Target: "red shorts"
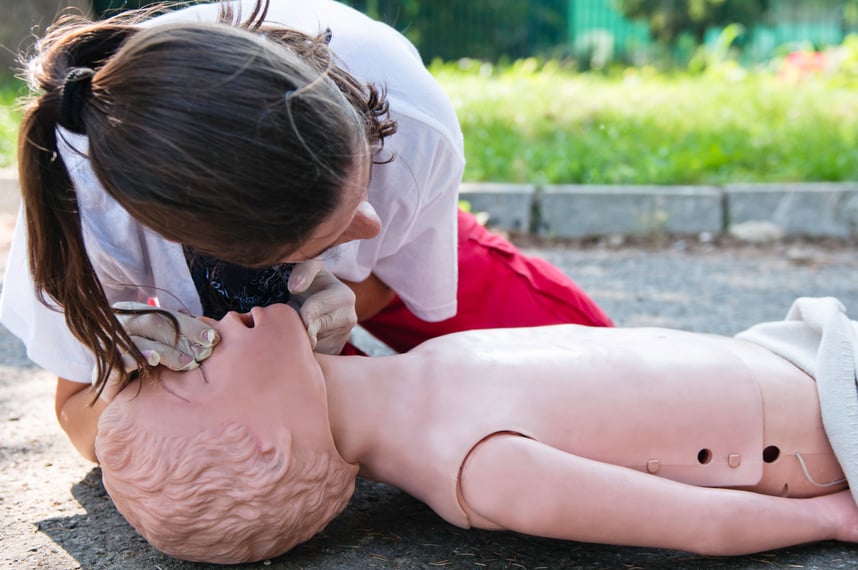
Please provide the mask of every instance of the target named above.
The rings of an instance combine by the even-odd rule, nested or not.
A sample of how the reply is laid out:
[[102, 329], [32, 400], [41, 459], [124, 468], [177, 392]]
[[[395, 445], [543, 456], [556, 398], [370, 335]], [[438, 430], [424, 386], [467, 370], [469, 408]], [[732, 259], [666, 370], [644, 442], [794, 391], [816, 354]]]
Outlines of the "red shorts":
[[490, 232], [480, 225], [473, 216], [460, 210], [458, 217], [458, 250], [459, 278], [457, 298], [458, 312], [456, 316], [439, 322], [427, 322], [418, 318], [397, 298], [373, 318], [360, 322], [364, 328], [397, 352], [404, 352], [428, 339], [453, 332], [476, 329], [532, 326], [567, 323], [595, 326], [612, 326], [612, 321], [578, 285], [546, 260], [523, 255], [503, 237]]

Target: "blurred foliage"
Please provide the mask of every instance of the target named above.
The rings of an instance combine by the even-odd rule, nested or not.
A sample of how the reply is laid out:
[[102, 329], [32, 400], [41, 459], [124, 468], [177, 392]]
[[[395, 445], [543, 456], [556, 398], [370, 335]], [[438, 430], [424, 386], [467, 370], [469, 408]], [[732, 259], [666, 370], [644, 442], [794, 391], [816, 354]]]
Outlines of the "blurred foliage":
[[[531, 58], [496, 64], [475, 58], [432, 63], [430, 69], [451, 97], [464, 130], [467, 160], [466, 180], [539, 183], [642, 184], [722, 183], [744, 181], [834, 181], [858, 179], [858, 54], [858, 35], [848, 35], [843, 44], [816, 51], [811, 44], [777, 54], [767, 65], [751, 69], [741, 66], [732, 46], [743, 30], [738, 26], [725, 26], [717, 41], [698, 49], [687, 70], [660, 71], [650, 66], [628, 67], [605, 66], [600, 72], [579, 73], [573, 61]], [[15, 159], [15, 142], [20, 114], [14, 100], [23, 93], [22, 83], [9, 79], [0, 82], [0, 166], [11, 166]]]
[[343, 0], [348, 4], [376, 19], [382, 20], [403, 32], [418, 48], [421, 53], [448, 60], [464, 56], [495, 60], [502, 57], [513, 59], [545, 52], [566, 42], [568, 0], [492, 0], [474, 1], [452, 0]]
[[834, 81], [841, 81], [845, 84], [851, 84], [854, 88], [858, 88], [858, 34], [852, 34], [846, 37], [842, 45], [829, 51], [833, 60], [834, 72], [832, 75]]
[[707, 30], [731, 24], [740, 24], [748, 28], [762, 21], [769, 7], [769, 0], [618, 0], [617, 5], [620, 11], [629, 19], [647, 21], [654, 38], [665, 45], [674, 45], [681, 34], [689, 34], [699, 44], [703, 43]]
[[[730, 42], [730, 52], [740, 52], [744, 62], [766, 60], [777, 45], [806, 40], [818, 47], [840, 42], [846, 34], [858, 31], [858, 0], [662, 0], [339, 0], [372, 17], [390, 24], [409, 38], [427, 62], [437, 58], [448, 61], [469, 57], [497, 62], [539, 56], [575, 59], [580, 69], [601, 69], [610, 65], [656, 64], [664, 68], [700, 64], [700, 46], [711, 47], [712, 41], [726, 26], [743, 31]], [[160, 2], [156, 0], [89, 0], [98, 15]], [[163, 0], [169, 6], [216, 0]]]
[[578, 73], [555, 61], [528, 59], [499, 66], [473, 60], [432, 64], [431, 69], [451, 97], [458, 112], [466, 143], [466, 179], [473, 181], [500, 181], [526, 183], [649, 184], [715, 184], [743, 181], [837, 181], [858, 179], [858, 99], [844, 72], [813, 73], [794, 81], [771, 71], [747, 71], [735, 64], [714, 66], [704, 74], [666, 74], [649, 67], [608, 74]]
[[17, 100], [26, 93], [26, 86], [22, 81], [9, 77], [0, 77], [0, 167], [9, 167], [15, 165], [17, 133], [21, 118], [21, 111]]
[[[163, 4], [180, 6], [186, 4], [189, 0], [91, 0], [92, 11], [95, 17], [100, 18], [112, 15], [122, 11]], [[213, 0], [204, 0], [208, 2]]]
[[692, 73], [709, 72], [733, 72], [741, 69], [738, 62], [739, 53], [733, 49], [734, 42], [744, 33], [744, 27], [740, 24], [733, 23], [724, 27], [714, 42], [700, 45], [696, 50], [688, 65], [688, 71]]

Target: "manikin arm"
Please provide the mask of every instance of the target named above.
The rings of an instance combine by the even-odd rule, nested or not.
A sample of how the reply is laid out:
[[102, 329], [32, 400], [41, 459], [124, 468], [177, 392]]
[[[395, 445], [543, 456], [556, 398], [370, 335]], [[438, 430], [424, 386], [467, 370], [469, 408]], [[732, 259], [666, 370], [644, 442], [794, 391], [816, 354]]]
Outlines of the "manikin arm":
[[848, 491], [810, 499], [789, 499], [736, 490], [697, 487], [622, 467], [582, 458], [515, 434], [499, 434], [484, 441], [472, 451], [461, 472], [461, 495], [476, 527], [502, 528], [527, 534], [578, 541], [676, 549], [708, 555], [739, 555], [827, 539], [858, 542], [858, 510]]

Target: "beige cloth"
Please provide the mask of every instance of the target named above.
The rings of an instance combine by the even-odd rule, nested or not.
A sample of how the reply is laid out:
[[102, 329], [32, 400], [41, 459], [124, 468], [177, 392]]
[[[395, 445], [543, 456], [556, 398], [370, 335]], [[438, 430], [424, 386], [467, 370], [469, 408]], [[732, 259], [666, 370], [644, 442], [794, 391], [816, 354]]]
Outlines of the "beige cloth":
[[800, 298], [793, 303], [784, 321], [758, 324], [741, 333], [737, 337], [760, 345], [791, 362], [816, 380], [824, 428], [834, 451], [850, 485], [853, 497], [858, 504], [858, 389], [856, 385], [858, 365], [858, 324], [848, 319], [844, 306], [834, 297]]

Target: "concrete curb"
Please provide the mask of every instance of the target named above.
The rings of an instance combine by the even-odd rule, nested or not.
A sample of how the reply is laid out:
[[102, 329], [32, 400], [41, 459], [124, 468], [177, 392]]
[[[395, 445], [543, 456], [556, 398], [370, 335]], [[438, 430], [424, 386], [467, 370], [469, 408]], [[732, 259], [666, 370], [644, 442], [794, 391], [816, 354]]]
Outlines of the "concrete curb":
[[732, 184], [724, 187], [725, 202], [728, 206], [728, 219], [731, 226], [762, 220], [767, 221], [779, 228], [787, 235], [854, 237], [858, 234], [858, 183], [808, 183], [804, 184]]
[[[612, 186], [578, 185], [539, 186], [530, 184], [462, 183], [460, 199], [469, 202], [472, 212], [485, 212], [488, 216], [488, 225], [496, 229], [530, 233], [545, 237], [578, 238], [612, 235], [683, 234], [734, 235], [746, 241], [764, 241], [786, 237], [821, 237], [858, 238], [858, 182], [834, 183], [732, 184], [722, 186]], [[15, 214], [21, 200], [16, 169], [0, 169], [0, 213]]]
[[661, 232], [680, 234], [690, 234], [706, 232], [716, 234], [724, 229], [724, 216], [721, 191], [713, 187], [610, 186], [567, 185], [563, 186], [546, 186], [541, 193], [541, 218], [538, 228], [540, 234], [549, 236], [576, 237], [609, 234], [647, 234]]
[[470, 203], [472, 211], [488, 213], [489, 226], [505, 230], [528, 231], [542, 236], [576, 238], [610, 235], [641, 235], [662, 233], [681, 234], [731, 234], [747, 241], [764, 241], [785, 237], [823, 237], [858, 238], [858, 182], [837, 183], [730, 184], [723, 186], [614, 186], [568, 185], [561, 186], [509, 185], [466, 183], [462, 184], [461, 199]]

